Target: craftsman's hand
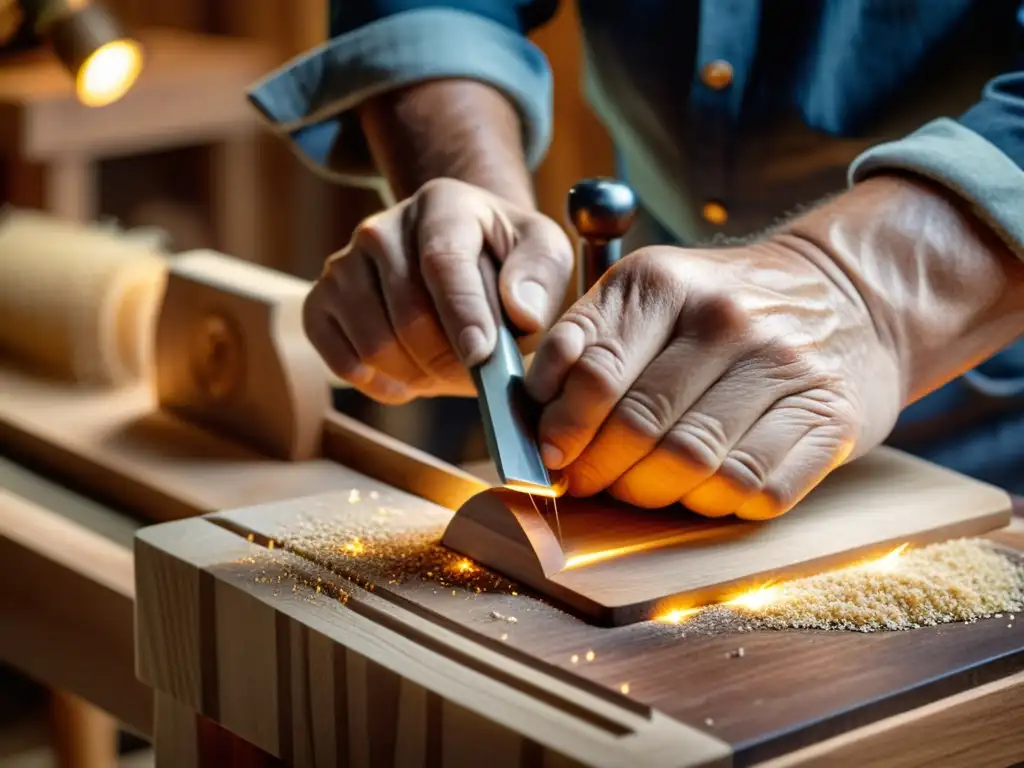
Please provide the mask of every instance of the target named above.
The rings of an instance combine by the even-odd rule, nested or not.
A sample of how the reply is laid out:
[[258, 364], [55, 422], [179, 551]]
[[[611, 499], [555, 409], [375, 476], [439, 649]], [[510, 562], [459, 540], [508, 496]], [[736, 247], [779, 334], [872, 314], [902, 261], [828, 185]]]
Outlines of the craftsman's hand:
[[498, 295], [512, 323], [527, 334], [547, 328], [557, 315], [572, 272], [572, 248], [560, 226], [535, 211], [517, 207], [492, 194], [459, 181], [442, 179], [427, 183], [414, 196], [361, 223], [347, 248], [330, 258], [305, 302], [304, 319], [307, 336], [335, 374], [373, 399], [393, 405], [424, 396], [474, 394], [467, 368], [486, 360], [496, 344]]
[[538, 429], [545, 461], [551, 469], [564, 469], [572, 495], [587, 496], [606, 489], [618, 499], [643, 507], [662, 507], [678, 502], [703, 515], [766, 519], [787, 511], [835, 467], [881, 442], [895, 423], [902, 397], [899, 363], [852, 284], [806, 238], [781, 236], [741, 248], [697, 250], [663, 247], [644, 249], [626, 257], [555, 325], [537, 351], [526, 382], [532, 395], [546, 405]]

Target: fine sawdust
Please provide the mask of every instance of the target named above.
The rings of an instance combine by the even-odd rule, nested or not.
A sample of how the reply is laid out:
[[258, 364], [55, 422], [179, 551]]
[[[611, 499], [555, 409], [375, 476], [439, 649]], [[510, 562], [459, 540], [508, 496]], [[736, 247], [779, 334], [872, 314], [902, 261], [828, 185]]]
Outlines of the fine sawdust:
[[[971, 622], [999, 615], [1012, 625], [1017, 613], [1024, 613], [1024, 564], [986, 539], [960, 539], [905, 551], [895, 558], [889, 558], [884, 569], [871, 562], [773, 586], [769, 598], [756, 605], [725, 604], [707, 607], [673, 625], [673, 631], [697, 635], [765, 629], [812, 629], [868, 632], [911, 629], [955, 622]], [[277, 543], [297, 555], [366, 589], [413, 581], [425, 582], [442, 591], [518, 595], [515, 584], [440, 546], [441, 530], [429, 528], [383, 535], [382, 519], [398, 511], [379, 508], [376, 518], [342, 526], [311, 521], [291, 527], [290, 535]]]
[[739, 607], [730, 609], [745, 616], [753, 628], [848, 630], [867, 632], [883, 630], [904, 630], [953, 622], [969, 622], [1024, 610], [1024, 567], [988, 541], [975, 539], [960, 539], [936, 544], [905, 552], [885, 569], [874, 568], [870, 563], [783, 584], [777, 587], [767, 604], [750, 609]]

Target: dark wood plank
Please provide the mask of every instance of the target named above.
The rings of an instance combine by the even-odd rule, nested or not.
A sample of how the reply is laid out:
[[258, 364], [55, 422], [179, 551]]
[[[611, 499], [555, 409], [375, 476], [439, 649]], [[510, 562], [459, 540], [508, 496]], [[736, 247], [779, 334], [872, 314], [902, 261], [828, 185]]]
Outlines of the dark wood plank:
[[443, 544], [530, 587], [591, 622], [615, 626], [654, 618], [670, 610], [719, 602], [771, 580], [788, 580], [813, 575], [857, 560], [880, 556], [903, 544], [917, 545], [979, 535], [1007, 526], [1012, 506], [1005, 491], [883, 446], [858, 461], [837, 470], [790, 512], [774, 521], [754, 522], [734, 518], [708, 519], [680, 508], [640, 509], [603, 496], [588, 499], [562, 498], [557, 504], [499, 487], [476, 495], [460, 507], [443, 535]]
[[[746, 631], [740, 622], [718, 626], [674, 625], [649, 622], [611, 629], [588, 625], [484, 571], [463, 585], [455, 578], [410, 578], [402, 583], [346, 553], [345, 544], [373, 527], [374, 517], [400, 518], [408, 529], [440, 533], [451, 512], [367, 480], [351, 493], [332, 494], [214, 515], [209, 518], [266, 544], [271, 537], [278, 548], [303, 532], [318, 530], [321, 547], [305, 542], [295, 550], [309, 559], [308, 580], [323, 576], [314, 559], [342, 578], [324, 588], [345, 589], [351, 605], [384, 600], [486, 645], [588, 689], [602, 688], [607, 696], [657, 710], [732, 744], [740, 764], [765, 759], [1024, 668], [1024, 622], [995, 619], [902, 632], [873, 634], [803, 631]], [[992, 538], [1024, 551], [1024, 523], [1017, 530], [997, 532]], [[361, 583], [373, 591], [369, 595], [345, 582]], [[628, 698], [620, 692], [624, 682], [629, 684]], [[743, 657], [730, 655], [743, 646]]]

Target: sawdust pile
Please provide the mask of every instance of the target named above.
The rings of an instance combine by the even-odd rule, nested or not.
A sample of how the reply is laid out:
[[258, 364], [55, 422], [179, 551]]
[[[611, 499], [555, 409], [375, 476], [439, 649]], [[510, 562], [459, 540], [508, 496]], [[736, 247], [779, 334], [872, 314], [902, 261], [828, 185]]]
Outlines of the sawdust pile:
[[1010, 614], [1024, 610], [1024, 567], [985, 540], [963, 539], [936, 544], [906, 552], [886, 563], [870, 563], [786, 583], [773, 588], [770, 598], [751, 608], [729, 607], [756, 628], [849, 630], [865, 632], [884, 630], [904, 630], [953, 622], [972, 622], [1002, 614], [1012, 621]]
[[373, 585], [402, 584], [411, 581], [421, 581], [443, 589], [455, 588], [473, 593], [515, 591], [515, 585], [506, 579], [441, 546], [440, 540], [443, 528], [383, 533], [378, 523], [370, 521], [360, 526], [347, 525], [343, 530], [329, 524], [310, 521], [294, 527], [292, 536], [279, 540], [282, 546], [316, 564], [353, 581], [364, 588], [372, 589]]

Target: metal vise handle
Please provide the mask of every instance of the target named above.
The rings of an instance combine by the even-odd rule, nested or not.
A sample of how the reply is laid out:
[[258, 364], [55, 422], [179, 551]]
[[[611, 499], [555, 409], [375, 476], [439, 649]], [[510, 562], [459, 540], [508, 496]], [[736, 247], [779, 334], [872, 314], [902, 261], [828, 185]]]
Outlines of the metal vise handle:
[[637, 199], [632, 189], [624, 183], [613, 179], [594, 178], [583, 180], [573, 186], [568, 195], [568, 216], [580, 239], [578, 295], [583, 296], [622, 256], [621, 238], [626, 234], [636, 218], [637, 208]]

